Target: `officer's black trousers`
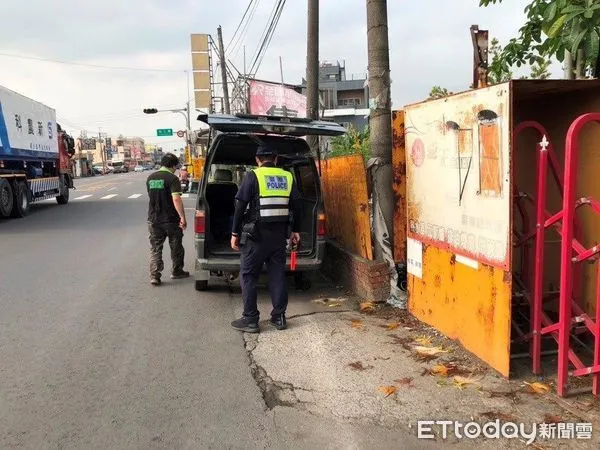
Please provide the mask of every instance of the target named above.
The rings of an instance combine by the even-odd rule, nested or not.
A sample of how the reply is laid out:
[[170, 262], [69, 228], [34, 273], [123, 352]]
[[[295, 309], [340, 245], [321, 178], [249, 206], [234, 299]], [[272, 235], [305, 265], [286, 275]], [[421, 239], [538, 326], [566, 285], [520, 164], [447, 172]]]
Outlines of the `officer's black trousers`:
[[286, 257], [286, 226], [278, 224], [267, 229], [261, 228], [260, 242], [248, 240], [241, 248], [241, 258], [240, 277], [244, 306], [243, 317], [259, 322], [259, 312], [257, 306], [257, 284], [263, 265], [266, 264], [267, 270], [269, 290], [273, 308], [271, 315], [274, 316], [285, 313], [288, 302], [288, 296], [285, 273]]

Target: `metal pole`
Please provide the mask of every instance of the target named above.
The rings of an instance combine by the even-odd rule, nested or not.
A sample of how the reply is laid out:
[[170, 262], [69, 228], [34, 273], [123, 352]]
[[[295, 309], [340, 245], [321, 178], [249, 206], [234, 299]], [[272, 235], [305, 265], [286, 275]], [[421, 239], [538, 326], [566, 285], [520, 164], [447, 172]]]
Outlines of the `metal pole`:
[[101, 131], [101, 127], [99, 127], [98, 132], [98, 142], [100, 150], [102, 163], [103, 169], [103, 173], [106, 173], [106, 159], [105, 155], [104, 150], [102, 147]]
[[380, 217], [384, 220], [374, 220], [374, 247], [376, 259], [380, 260], [384, 259], [384, 252], [390, 253], [393, 240], [393, 219], [394, 205], [392, 185], [392, 147], [390, 75], [387, 9], [387, 0], [367, 0], [368, 71], [369, 75], [370, 141], [372, 156], [369, 165], [373, 186], [373, 201], [375, 218]]
[[227, 76], [227, 68], [226, 63], [224, 45], [223, 47], [222, 29], [220, 25], [217, 29], [218, 36], [219, 52], [219, 56], [220, 60], [222, 81], [223, 95], [223, 100], [225, 108], [225, 113], [230, 114], [229, 94]]
[[[307, 117], [314, 120], [319, 119], [319, 21], [319, 0], [308, 0], [307, 49], [306, 81], [307, 85]], [[309, 136], [307, 141], [314, 155], [318, 154], [317, 153], [319, 142], [318, 137]]]

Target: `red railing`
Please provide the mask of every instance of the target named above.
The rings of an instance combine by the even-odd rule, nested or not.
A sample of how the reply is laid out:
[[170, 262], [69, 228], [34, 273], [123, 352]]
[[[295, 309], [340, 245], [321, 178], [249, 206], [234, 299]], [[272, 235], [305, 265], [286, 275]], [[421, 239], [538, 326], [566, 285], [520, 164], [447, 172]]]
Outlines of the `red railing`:
[[[542, 339], [545, 335], [551, 337], [558, 343], [558, 394], [563, 397], [568, 391], [568, 376], [593, 376], [592, 392], [596, 396], [600, 395], [600, 265], [597, 282], [595, 322], [586, 314], [581, 306], [583, 281], [581, 263], [599, 258], [600, 249], [597, 245], [587, 250], [580, 241], [582, 226], [575, 213], [581, 206], [590, 206], [594, 212], [600, 213], [600, 202], [590, 198], [575, 199], [579, 134], [587, 123], [595, 121], [600, 122], [600, 114], [587, 114], [578, 118], [571, 126], [566, 138], [564, 176], [560, 170], [558, 160], [551, 143], [547, 138], [548, 134], [541, 124], [531, 121], [521, 123], [514, 129], [513, 151], [516, 151], [516, 137], [526, 129], [536, 129], [543, 139], [537, 145], [537, 190], [535, 198], [520, 192], [514, 199], [522, 219], [522, 232], [518, 233], [515, 247], [522, 247], [523, 279], [518, 282], [530, 306], [529, 333], [525, 332], [517, 326], [513, 326], [518, 336], [513, 342], [530, 341], [530, 353], [533, 374], [541, 374]], [[544, 308], [545, 300], [555, 298], [555, 293], [544, 292], [545, 230], [551, 227], [561, 236], [559, 307], [558, 321], [554, 322]], [[593, 361], [591, 365], [586, 366], [575, 352], [571, 345], [571, 335], [590, 332], [594, 338]], [[562, 196], [562, 209], [553, 214], [546, 210], [549, 168]], [[523, 198], [528, 200], [535, 209], [535, 227], [530, 229], [530, 220], [522, 203]], [[531, 238], [535, 241], [533, 261], [529, 255], [528, 242]], [[569, 370], [569, 363], [576, 369]]]

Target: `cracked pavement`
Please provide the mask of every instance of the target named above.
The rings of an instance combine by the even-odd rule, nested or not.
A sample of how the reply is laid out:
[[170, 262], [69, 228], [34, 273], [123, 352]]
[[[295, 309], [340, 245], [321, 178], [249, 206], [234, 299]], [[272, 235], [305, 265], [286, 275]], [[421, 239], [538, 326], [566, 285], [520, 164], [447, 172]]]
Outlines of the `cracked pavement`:
[[[252, 374], [262, 394], [266, 410], [276, 417], [295, 415], [333, 425], [331, 442], [344, 448], [397, 448], [402, 441], [402, 448], [426, 448], [430, 444], [463, 448], [523, 448], [524, 442], [517, 439], [460, 440], [453, 439], [432, 441], [417, 440], [417, 420], [453, 420], [486, 422], [493, 416], [527, 424], [544, 422], [549, 414], [566, 421], [581, 422], [581, 418], [575, 417], [556, 404], [523, 391], [522, 383], [505, 380], [438, 333], [424, 326], [401, 327], [391, 330], [385, 328], [386, 320], [353, 311], [356, 305], [350, 298], [335, 310], [309, 301], [309, 295], [304, 301], [291, 304], [287, 331], [277, 331], [261, 323], [261, 334], [243, 334]], [[425, 374], [425, 369], [445, 360], [456, 361], [473, 372], [473, 383], [459, 388], [452, 383], [452, 377], [444, 379]], [[414, 360], [406, 342], [426, 335], [432, 336], [437, 345], [450, 349], [447, 356], [427, 362]], [[537, 441], [539, 448], [598, 448], [597, 431], [593, 441]], [[394, 384], [398, 388], [395, 394], [385, 397], [377, 388]], [[264, 312], [268, 307], [267, 298], [262, 298]], [[360, 362], [359, 369], [348, 366], [354, 362]], [[339, 292], [329, 292], [331, 298], [339, 297]], [[359, 320], [361, 326], [354, 328], [352, 321]], [[365, 436], [371, 436], [368, 445]]]

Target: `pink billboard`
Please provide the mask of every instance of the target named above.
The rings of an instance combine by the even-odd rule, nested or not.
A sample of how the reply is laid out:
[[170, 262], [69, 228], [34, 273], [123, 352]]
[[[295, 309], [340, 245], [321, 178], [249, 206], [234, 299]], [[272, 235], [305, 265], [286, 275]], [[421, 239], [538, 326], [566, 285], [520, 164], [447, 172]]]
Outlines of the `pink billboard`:
[[306, 117], [306, 97], [290, 88], [280, 84], [252, 80], [248, 82], [249, 88], [248, 94], [250, 114], [258, 115], [281, 116], [304, 118]]

